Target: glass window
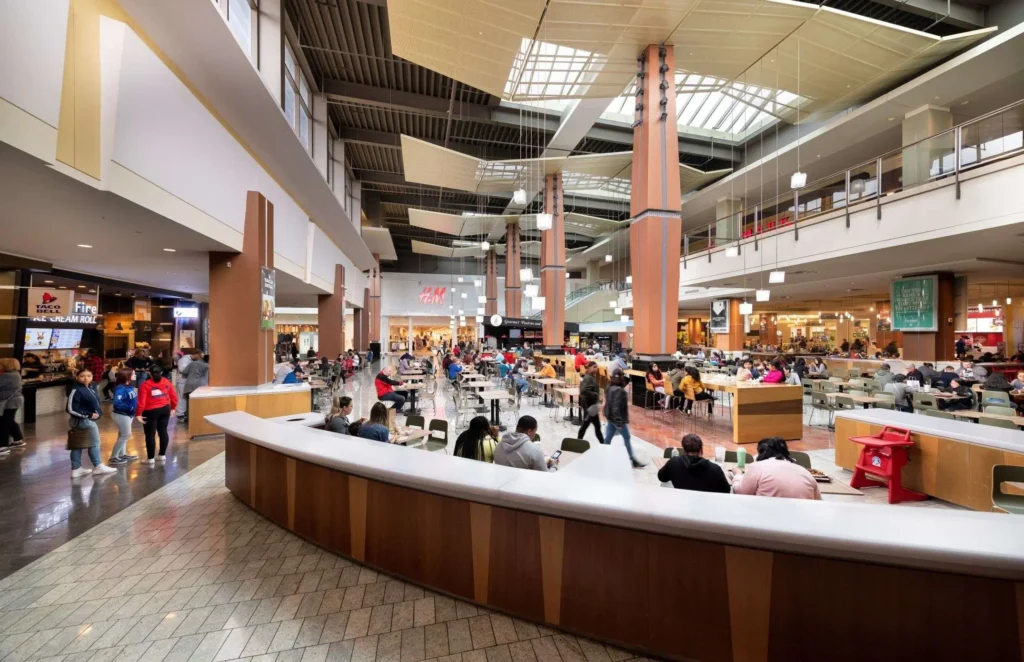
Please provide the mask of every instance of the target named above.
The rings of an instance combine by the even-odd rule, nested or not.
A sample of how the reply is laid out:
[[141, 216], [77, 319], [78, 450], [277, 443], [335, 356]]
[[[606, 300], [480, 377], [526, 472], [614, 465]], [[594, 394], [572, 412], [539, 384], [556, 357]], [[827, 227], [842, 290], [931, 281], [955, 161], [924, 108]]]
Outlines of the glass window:
[[295, 71], [295, 60], [290, 45], [286, 44], [285, 53], [285, 66], [288, 73], [294, 77]]
[[228, 0], [227, 7], [227, 15], [229, 27], [245, 53], [251, 58], [252, 50], [252, 41], [251, 37], [252, 31], [252, 8], [249, 3], [249, 0]]
[[286, 44], [284, 56], [285, 65], [283, 110], [287, 120], [297, 135], [307, 152], [311, 151], [311, 139], [312, 112], [311, 89], [302, 71], [298, 68], [295, 56], [290, 44]]
[[284, 113], [290, 124], [294, 129], [295, 126], [295, 96], [294, 89], [290, 82], [286, 82], [284, 93]]

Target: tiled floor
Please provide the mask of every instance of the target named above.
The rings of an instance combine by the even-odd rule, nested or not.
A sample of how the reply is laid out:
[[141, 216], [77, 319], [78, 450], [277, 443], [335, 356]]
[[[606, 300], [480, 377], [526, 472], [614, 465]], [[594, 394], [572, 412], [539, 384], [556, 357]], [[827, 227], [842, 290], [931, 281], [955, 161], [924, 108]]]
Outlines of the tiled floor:
[[0, 582], [0, 660], [40, 660], [69, 662], [200, 661], [247, 659], [270, 662], [335, 660], [352, 662], [444, 660], [448, 662], [616, 662], [633, 658], [629, 653], [504, 616], [404, 583], [323, 551], [270, 523], [236, 500], [223, 486], [223, 453]]

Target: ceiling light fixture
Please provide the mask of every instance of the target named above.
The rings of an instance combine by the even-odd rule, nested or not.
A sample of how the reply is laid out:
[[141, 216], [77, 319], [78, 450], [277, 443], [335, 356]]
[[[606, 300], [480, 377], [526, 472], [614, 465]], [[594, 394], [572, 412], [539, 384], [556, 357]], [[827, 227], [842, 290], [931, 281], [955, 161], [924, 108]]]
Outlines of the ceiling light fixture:
[[606, 254], [604, 257], [604, 261], [607, 263], [611, 263], [613, 260], [613, 256], [610, 254]]
[[520, 270], [520, 275], [522, 283], [529, 282], [533, 280], [533, 273], [531, 268], [525, 268]]
[[625, 280], [626, 284], [631, 285], [633, 281], [633, 279], [631, 275], [627, 275]]
[[756, 302], [768, 302], [770, 299], [770, 291], [766, 289], [759, 289], [755, 291]]
[[461, 298], [466, 299], [467, 297], [467, 293], [463, 292], [460, 294]]
[[739, 313], [742, 315], [748, 315], [752, 314], [753, 310], [753, 304], [749, 302], [745, 301], [739, 304]]
[[614, 310], [614, 313], [618, 315], [622, 315], [623, 311], [624, 310], [620, 307], [616, 307]]
[[628, 323], [630, 320], [629, 316], [625, 315], [621, 315], [623, 316], [620, 316], [620, 321], [623, 323]]
[[76, 246], [83, 248], [90, 248], [94, 247], [92, 245], [84, 244], [79, 244]]
[[165, 252], [169, 252], [171, 253], [176, 252], [176, 249], [170, 248], [163, 248], [164, 253]]
[[534, 310], [544, 311], [546, 305], [546, 297], [538, 296], [532, 297], [532, 303]]
[[617, 301], [615, 300], [613, 300], [609, 302], [609, 308], [616, 308], [618, 305]]
[[726, 257], [739, 257], [739, 250], [738, 246], [734, 245], [726, 248], [725, 253]]
[[490, 248], [490, 244], [489, 242], [485, 240], [486, 241], [482, 241], [481, 246], [482, 250], [487, 252]]
[[483, 307], [478, 307], [477, 310], [477, 314], [480, 315], [484, 315], [485, 313], [485, 308]]
[[464, 282], [464, 278], [460, 276], [460, 277], [457, 278], [457, 282], [459, 283], [463, 283]]
[[527, 193], [525, 189], [520, 188], [515, 191], [513, 195], [513, 200], [515, 204], [520, 205], [525, 205], [527, 202]]
[[1005, 301], [1007, 305], [1011, 305], [1012, 303], [1012, 298], [1009, 296], [1007, 296]]
[[553, 215], [549, 213], [540, 213], [536, 215], [536, 226], [538, 231], [547, 231], [552, 229], [553, 225]]
[[473, 281], [474, 287], [480, 287], [481, 285], [481, 281], [480, 279], [476, 279]]
[[774, 270], [769, 273], [769, 284], [781, 284], [785, 282], [786, 271], [782, 270]]
[[998, 305], [998, 301], [995, 299], [993, 299], [992, 303], [992, 307], [997, 307]]
[[476, 322], [479, 323], [483, 323], [484, 319], [482, 315], [477, 315], [475, 319]]
[[529, 298], [537, 297], [539, 293], [539, 289], [536, 284], [533, 284], [525, 286], [524, 291], [525, 295]]
[[979, 303], [977, 307], [979, 313], [984, 312], [984, 308], [982, 303]]
[[485, 304], [487, 300], [486, 296], [480, 295], [482, 296], [478, 296], [478, 303], [483, 304]]
[[791, 175], [791, 189], [796, 190], [801, 189], [806, 186], [807, 180], [807, 174], [798, 170]]

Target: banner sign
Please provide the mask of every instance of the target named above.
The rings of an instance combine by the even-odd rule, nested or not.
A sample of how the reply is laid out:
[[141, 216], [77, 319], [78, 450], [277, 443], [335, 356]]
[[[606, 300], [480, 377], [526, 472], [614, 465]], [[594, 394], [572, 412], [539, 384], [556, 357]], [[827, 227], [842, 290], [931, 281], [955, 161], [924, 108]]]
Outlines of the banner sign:
[[275, 327], [275, 307], [276, 275], [275, 270], [263, 267], [261, 269], [261, 286], [262, 290], [261, 303], [261, 324], [260, 328], [264, 330], [273, 330]]
[[424, 287], [418, 298], [421, 303], [428, 304], [443, 304], [445, 301], [445, 297], [447, 288], [443, 287], [429, 287]]
[[708, 328], [710, 333], [715, 334], [725, 334], [729, 333], [729, 300], [725, 299], [712, 300], [711, 306], [710, 319]]
[[67, 316], [71, 314], [73, 297], [73, 291], [47, 288], [34, 288], [29, 288], [29, 306], [28, 311], [30, 316], [43, 318]]
[[938, 276], [927, 276], [898, 279], [891, 282], [891, 326], [894, 331], [929, 332], [938, 332], [937, 298]]

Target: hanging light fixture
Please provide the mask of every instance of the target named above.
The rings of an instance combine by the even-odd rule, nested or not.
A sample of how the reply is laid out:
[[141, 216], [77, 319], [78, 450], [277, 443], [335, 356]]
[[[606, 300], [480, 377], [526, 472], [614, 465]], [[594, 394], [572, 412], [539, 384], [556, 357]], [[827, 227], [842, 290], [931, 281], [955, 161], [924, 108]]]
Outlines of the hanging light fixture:
[[483, 251], [486, 251], [490, 249], [490, 243], [485, 240], [481, 242], [481, 247]]
[[477, 301], [478, 299], [478, 303], [483, 304], [487, 302], [486, 296], [482, 295], [479, 295]]
[[977, 307], [979, 313], [980, 313], [984, 312], [984, 308], [982, 303], [979, 303]]
[[478, 307], [477, 310], [477, 314], [480, 315], [484, 315], [485, 313], [485, 308], [483, 307]]
[[475, 318], [475, 320], [478, 324], [483, 323], [484, 319], [482, 315], [477, 315]]
[[540, 213], [536, 215], [536, 226], [538, 231], [547, 231], [552, 229], [553, 225], [553, 214], [544, 212], [546, 213]]
[[538, 296], [532, 297], [532, 303], [534, 310], [538, 310], [543, 311], [546, 305], [546, 297]]
[[742, 315], [749, 315], [753, 313], [753, 304], [749, 302], [745, 301], [739, 304], [739, 313]]
[[737, 245], [731, 245], [726, 248], [725, 252], [725, 256], [730, 258], [739, 256], [739, 249]]
[[619, 305], [618, 304], [616, 300], [612, 300], [611, 302], [610, 300], [608, 307], [613, 309], [617, 307]]
[[[464, 282], [464, 278], [461, 276], [460, 275], [457, 279], [458, 284], [459, 283], [463, 283]], [[453, 290], [454, 292], [454, 289]]]
[[865, 182], [862, 178], [852, 179], [850, 189], [853, 194], [861, 195], [865, 192], [866, 186]]
[[993, 299], [992, 302], [992, 307], [997, 307], [998, 305], [998, 301], [995, 299]]
[[630, 320], [629, 316], [625, 315], [621, 315], [623, 316], [620, 316], [620, 321], [623, 323], [628, 323]]
[[466, 299], [467, 298], [467, 294], [466, 292], [462, 292], [460, 295], [462, 299]]
[[524, 293], [528, 298], [532, 298], [538, 296], [539, 292], [539, 287], [535, 284], [531, 284], [524, 287]]
[[769, 273], [769, 284], [781, 284], [785, 282], [785, 278], [786, 272], [783, 270], [774, 270]]
[[515, 204], [520, 205], [525, 205], [527, 202], [527, 193], [525, 189], [520, 188], [515, 191], [513, 195], [513, 200]]
[[1012, 300], [1010, 292], [1010, 285], [1008, 281], [1007, 284], [1007, 295], [1005, 301], [1008, 306], [1012, 304]]
[[480, 279], [474, 279], [473, 283], [475, 288], [476, 286], [478, 289], [481, 285], [482, 284]]
[[[800, 127], [800, 107], [799, 102], [796, 104], [797, 110], [797, 128], [798, 132], [797, 145], [797, 171], [792, 174], [791, 179], [791, 189], [798, 191], [807, 185], [807, 174], [801, 171], [801, 165], [800, 150], [801, 144]], [[797, 36], [797, 99], [800, 99], [800, 87], [801, 77], [800, 64], [801, 52], [801, 42], [799, 36]], [[797, 209], [799, 204], [798, 201], [794, 201]]]
[[533, 275], [532, 268], [524, 268], [520, 270], [521, 281], [525, 283], [533, 280]]
[[611, 263], [613, 260], [613, 256], [610, 254], [606, 254], [604, 257], [604, 261], [607, 263]]
[[770, 291], [766, 289], [758, 289], [755, 293], [755, 297], [757, 302], [768, 302], [770, 299]]
[[623, 309], [620, 307], [618, 307], [614, 309], [614, 313], [618, 315], [622, 315], [623, 313]]
[[633, 279], [631, 275], [627, 275], [625, 280], [626, 284], [631, 285], [633, 281]]

